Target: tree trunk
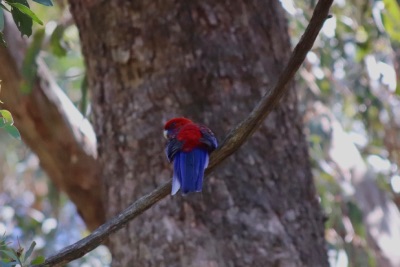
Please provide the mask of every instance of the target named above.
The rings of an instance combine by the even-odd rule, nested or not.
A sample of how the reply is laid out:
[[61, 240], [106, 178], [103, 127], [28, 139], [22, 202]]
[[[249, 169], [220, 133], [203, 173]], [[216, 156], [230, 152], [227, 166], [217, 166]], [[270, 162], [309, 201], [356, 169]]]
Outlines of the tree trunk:
[[[93, 1], [70, 1], [71, 9], [80, 32], [83, 51], [86, 60], [89, 84], [93, 94], [94, 123], [99, 145], [99, 157], [103, 167], [102, 176], [106, 190], [104, 199], [108, 217], [113, 216], [141, 196], [171, 178], [172, 166], [167, 162], [164, 152], [165, 142], [162, 138], [162, 127], [167, 119], [183, 115], [208, 125], [221, 140], [229, 129], [246, 116], [259, 99], [273, 84], [289, 55], [290, 46], [285, 17], [279, 1], [214, 1], [210, 0], [176, 1]], [[307, 146], [302, 130], [301, 117], [297, 109], [295, 92], [292, 84], [292, 90], [279, 107], [244, 146], [206, 179], [202, 193], [167, 198], [110, 238], [114, 266], [327, 266], [322, 213], [319, 206], [308, 161]]]

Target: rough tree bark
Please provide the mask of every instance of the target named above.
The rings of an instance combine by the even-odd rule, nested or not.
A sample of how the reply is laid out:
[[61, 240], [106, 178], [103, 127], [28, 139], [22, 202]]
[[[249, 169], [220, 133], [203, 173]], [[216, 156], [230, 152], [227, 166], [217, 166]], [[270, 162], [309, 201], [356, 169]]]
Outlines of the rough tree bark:
[[[220, 139], [236, 123], [246, 115], [265, 91], [272, 85], [288, 57], [290, 49], [286, 23], [279, 1], [161, 1], [70, 1], [71, 9], [80, 33], [83, 51], [86, 60], [89, 85], [93, 93], [94, 122], [99, 145], [99, 159], [103, 166], [102, 175], [106, 190], [104, 201], [109, 218], [171, 176], [171, 168], [164, 156], [164, 143], [161, 132], [163, 123], [173, 116], [184, 115], [209, 125]], [[203, 193], [166, 199], [110, 238], [114, 266], [327, 266], [323, 227], [323, 216], [319, 207], [308, 160], [307, 145], [302, 132], [301, 118], [297, 109], [294, 85], [291, 92], [247, 144], [206, 180]]]

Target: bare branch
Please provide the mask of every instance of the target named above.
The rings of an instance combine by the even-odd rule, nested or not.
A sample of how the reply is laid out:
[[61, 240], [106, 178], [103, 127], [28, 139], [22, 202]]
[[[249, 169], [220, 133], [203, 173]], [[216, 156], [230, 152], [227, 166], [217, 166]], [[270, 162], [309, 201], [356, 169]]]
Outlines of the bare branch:
[[[219, 164], [238, 149], [257, 128], [266, 117], [278, 104], [280, 100], [287, 92], [289, 88], [288, 85], [304, 60], [308, 52], [311, 48], [324, 22], [328, 16], [329, 9], [332, 4], [333, 0], [319, 0], [309, 24], [304, 34], [292, 53], [288, 63], [279, 78], [273, 89], [266, 93], [258, 104], [246, 119], [231, 131], [221, 145], [219, 149], [212, 154], [209, 167], [206, 171], [207, 175]], [[133, 203], [124, 211], [101, 226], [91, 234], [83, 239], [65, 248], [55, 255], [48, 258], [45, 263], [38, 266], [47, 266], [62, 265], [79, 258], [99, 245], [110, 235], [124, 226], [129, 222], [148, 209], [160, 200], [166, 197], [171, 192], [171, 181], [170, 181]]]

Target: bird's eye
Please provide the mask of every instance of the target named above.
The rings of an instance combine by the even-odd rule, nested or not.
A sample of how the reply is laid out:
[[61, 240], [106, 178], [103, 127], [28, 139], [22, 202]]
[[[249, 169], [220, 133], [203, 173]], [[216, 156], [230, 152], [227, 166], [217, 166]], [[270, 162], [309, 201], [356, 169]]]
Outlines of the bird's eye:
[[168, 139], [168, 130], [164, 130], [163, 133], [165, 138]]

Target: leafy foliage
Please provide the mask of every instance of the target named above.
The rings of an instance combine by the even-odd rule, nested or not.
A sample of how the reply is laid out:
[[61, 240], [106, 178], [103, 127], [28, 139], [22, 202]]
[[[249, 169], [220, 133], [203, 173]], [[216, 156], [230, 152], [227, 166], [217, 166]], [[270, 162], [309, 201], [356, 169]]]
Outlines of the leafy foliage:
[[29, 6], [26, 1], [23, 1], [21, 5], [21, 3], [17, 3], [7, 2], [12, 8], [11, 11], [14, 15], [13, 10], [23, 13], [32, 19], [34, 21], [41, 25], [43, 25], [43, 23], [29, 8]]
[[27, 9], [29, 9], [29, 5], [27, 1], [25, 0], [16, 0], [15, 3], [11, 2], [5, 2], [10, 5], [13, 4], [20, 4], [17, 6], [15, 6], [11, 8], [11, 13], [16, 24], [21, 33], [21, 35], [27, 35], [28, 37], [32, 34], [32, 30], [33, 20], [28, 15], [21, 11], [21, 6], [23, 6]]
[[11, 136], [19, 140], [21, 140], [21, 137], [19, 132], [17, 128], [13, 125], [14, 123], [11, 113], [7, 110], [0, 110], [0, 128], [4, 128]]
[[43, 256], [39, 256], [31, 260], [28, 260], [31, 256], [35, 246], [37, 242], [33, 241], [27, 251], [24, 254], [24, 249], [18, 243], [18, 248], [16, 249], [11, 248], [9, 243], [7, 243], [5, 237], [4, 239], [4, 235], [0, 240], [0, 254], [3, 254], [4, 256], [0, 258], [1, 266], [13, 267], [18, 265], [23, 267], [35, 264], [39, 264], [44, 263], [45, 259]]
[[22, 75], [24, 78], [24, 82], [21, 87], [22, 92], [26, 93], [30, 93], [32, 88], [33, 83], [36, 76], [37, 68], [36, 58], [41, 50], [42, 48], [42, 44], [45, 34], [44, 29], [40, 29], [35, 32], [31, 44], [26, 52], [22, 67]]
[[[39, 166], [37, 158], [24, 146], [23, 142], [12, 142], [4, 130], [0, 130], [0, 161], [0, 234], [6, 232], [6, 239], [14, 242], [18, 239], [26, 250], [34, 239], [36, 245], [33, 254], [28, 260], [32, 260], [30, 264], [37, 264], [45, 259], [41, 255], [50, 255], [88, 234], [87, 231], [75, 208], [65, 195], [61, 194], [47, 178]], [[80, 105], [84, 110], [88, 110], [89, 96], [86, 85], [82, 84], [84, 76], [84, 64], [80, 50], [78, 30], [70, 21], [67, 10], [60, 6], [56, 6], [50, 9], [36, 5], [34, 9], [35, 15], [47, 22], [46, 31], [39, 25], [33, 26], [32, 34], [29, 39], [30, 43], [23, 62], [22, 67], [24, 82], [22, 86], [23, 92], [30, 93], [35, 77], [37, 68], [36, 63], [38, 57], [45, 60], [56, 81], [75, 104]], [[89, 266], [109, 266], [111, 259], [110, 254], [106, 247], [102, 246], [82, 258], [69, 264], [70, 267], [81, 266], [85, 264]], [[64, 18], [61, 14], [68, 14]]]
[[[11, 113], [7, 110], [1, 110], [0, 108], [0, 129], [3, 128], [13, 137], [19, 140], [21, 140], [21, 137], [19, 132], [17, 128], [13, 125], [14, 123], [13, 117], [12, 117]], [[0, 103], [2, 103], [1, 100]]]
[[[400, 187], [395, 187], [400, 161], [400, 140], [398, 136], [400, 121], [398, 117], [400, 104], [399, 93], [399, 76], [400, 52], [399, 47], [400, 27], [399, 2], [395, 0], [380, 0], [367, 2], [355, 2], [335, 1], [332, 11], [333, 17], [326, 21], [318, 41], [308, 55], [298, 81], [301, 97], [300, 101], [301, 109], [305, 112], [306, 128], [310, 144], [310, 153], [313, 165], [313, 172], [323, 208], [328, 217], [326, 225], [326, 237], [329, 244], [330, 266], [378, 266], [377, 252], [367, 228], [362, 207], [356, 200], [357, 189], [353, 180], [358, 170], [375, 182], [375, 186], [384, 191], [390, 201], [400, 199]], [[285, 7], [290, 15], [292, 39], [299, 38], [308, 20], [310, 7], [307, 1], [281, 1], [289, 4]], [[338, 143], [334, 140], [349, 141], [342, 153], [338, 153]], [[340, 165], [352, 166], [349, 172], [344, 172]], [[339, 128], [342, 136], [338, 139], [337, 134]], [[337, 158], [331, 157], [335, 153], [341, 156]]]
[[[3, 34], [4, 24], [4, 11], [11, 12], [14, 21], [22, 35], [31, 36], [32, 32], [33, 21], [43, 26], [43, 23], [38, 17], [31, 9], [29, 4], [27, 0], [0, 0], [0, 43], [4, 45], [6, 44]], [[47, 6], [52, 6], [51, 0], [34, 0], [38, 3]]]
[[391, 39], [395, 42], [400, 44], [400, 8], [396, 0], [384, 0], [383, 2], [386, 8], [381, 12], [384, 27], [386, 31], [389, 35]]
[[65, 26], [63, 25], [57, 25], [57, 26], [54, 30], [50, 38], [50, 48], [52, 53], [57, 56], [60, 57], [66, 56], [67, 52], [66, 44], [64, 43], [62, 38], [64, 34], [65, 28]]

